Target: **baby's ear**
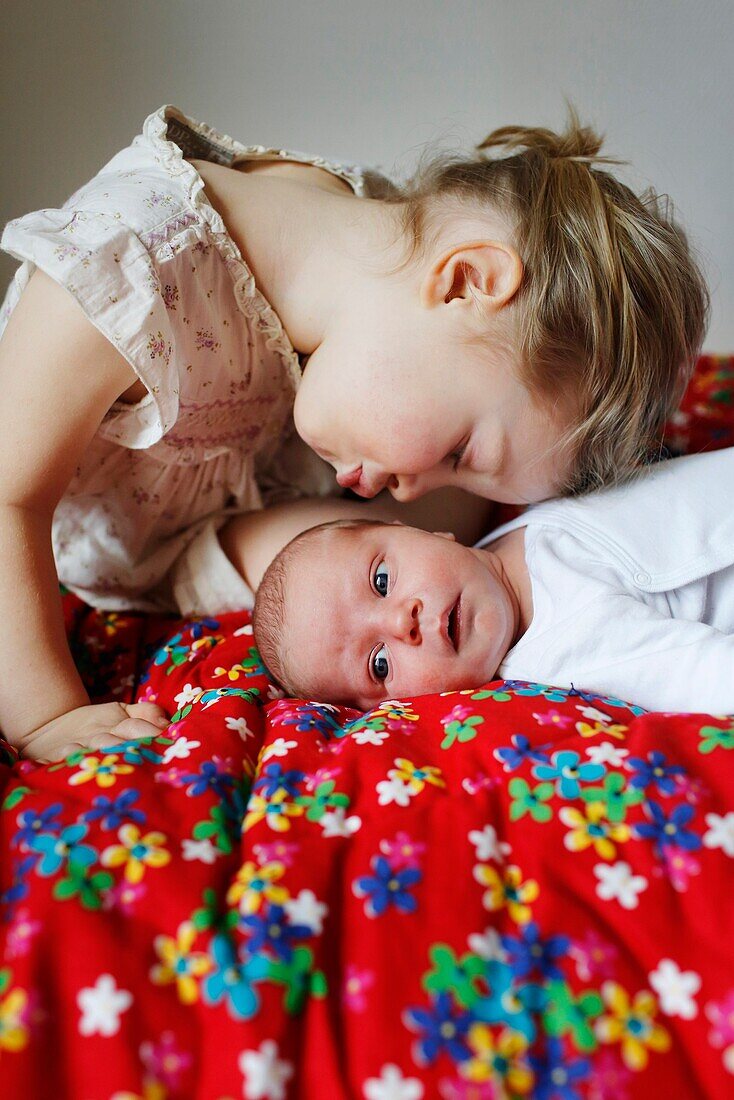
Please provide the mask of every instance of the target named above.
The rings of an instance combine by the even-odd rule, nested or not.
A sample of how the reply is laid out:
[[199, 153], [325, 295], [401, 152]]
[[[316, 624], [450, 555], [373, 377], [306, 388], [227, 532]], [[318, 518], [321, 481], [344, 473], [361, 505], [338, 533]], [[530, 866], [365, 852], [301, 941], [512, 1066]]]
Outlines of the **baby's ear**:
[[439, 538], [446, 539], [450, 541], [456, 541], [456, 537], [453, 532], [447, 531], [436, 531], [432, 533]]

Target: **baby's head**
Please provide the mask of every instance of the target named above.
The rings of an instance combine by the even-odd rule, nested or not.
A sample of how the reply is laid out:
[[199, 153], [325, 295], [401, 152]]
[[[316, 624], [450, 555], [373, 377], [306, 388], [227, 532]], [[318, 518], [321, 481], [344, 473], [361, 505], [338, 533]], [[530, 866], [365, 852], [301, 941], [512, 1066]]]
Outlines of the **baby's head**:
[[519, 622], [519, 606], [497, 557], [486, 551], [465, 547], [446, 536], [396, 524], [340, 521], [308, 530], [289, 543], [269, 566], [258, 590], [254, 614], [254, 633], [262, 658], [273, 676], [292, 695], [370, 709], [382, 700], [474, 686], [490, 681], [515, 638]]
[[565, 133], [509, 126], [491, 133], [471, 156], [440, 157], [418, 172], [405, 188], [378, 204], [396, 244], [361, 257], [365, 279], [342, 312], [333, 309], [333, 328], [309, 358], [295, 402], [295, 423], [304, 440], [336, 467], [342, 483], [369, 497], [387, 486], [398, 500], [410, 500], [442, 485], [453, 485], [497, 501], [526, 502], [614, 483], [634, 471], [660, 440], [664, 424], [677, 406], [703, 339], [708, 300], [704, 280], [668, 207], [651, 192], [640, 197], [606, 170], [611, 161], [599, 155], [601, 139], [572, 115]]

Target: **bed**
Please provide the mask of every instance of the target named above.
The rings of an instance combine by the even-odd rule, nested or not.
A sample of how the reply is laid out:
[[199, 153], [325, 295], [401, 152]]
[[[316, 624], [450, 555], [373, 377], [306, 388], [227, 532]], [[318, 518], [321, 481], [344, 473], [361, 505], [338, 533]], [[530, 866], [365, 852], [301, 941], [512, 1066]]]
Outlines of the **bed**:
[[[131, 743], [125, 752], [80, 754], [48, 767], [17, 760], [6, 747], [0, 765], [0, 1093], [9, 1098], [260, 1100], [422, 1100], [709, 1098], [723, 1100], [734, 1092], [734, 716], [648, 714], [624, 701], [522, 682], [496, 681], [475, 690], [387, 702], [365, 715], [325, 703], [281, 698], [258, 658], [247, 613], [183, 623], [93, 611], [65, 595], [68, 632], [93, 698], [152, 699], [171, 714], [171, 726], [156, 740]], [[734, 360], [704, 357], [666, 439], [675, 452], [734, 444]]]

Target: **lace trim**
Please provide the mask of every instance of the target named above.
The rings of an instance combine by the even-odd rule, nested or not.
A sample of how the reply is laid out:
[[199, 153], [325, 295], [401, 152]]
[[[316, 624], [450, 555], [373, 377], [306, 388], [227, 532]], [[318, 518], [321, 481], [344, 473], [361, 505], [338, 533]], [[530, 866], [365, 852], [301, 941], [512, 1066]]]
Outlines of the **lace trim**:
[[364, 195], [364, 177], [359, 167], [338, 165], [323, 158], [256, 145], [247, 146], [205, 124], [190, 118], [174, 106], [163, 106], [146, 120], [142, 135], [155, 147], [161, 165], [173, 175], [183, 176], [188, 186], [189, 202], [206, 223], [212, 240], [234, 278], [234, 293], [238, 308], [254, 323], [269, 350], [279, 355], [295, 388], [301, 383], [301, 368], [298, 355], [293, 347], [278, 315], [256, 285], [254, 276], [228, 232], [221, 217], [208, 200], [203, 181], [191, 163], [185, 159], [184, 152], [168, 135], [168, 120], [176, 121], [216, 155], [210, 158], [220, 163], [229, 164], [249, 159], [286, 160], [310, 164], [324, 169], [348, 182], [358, 197]]

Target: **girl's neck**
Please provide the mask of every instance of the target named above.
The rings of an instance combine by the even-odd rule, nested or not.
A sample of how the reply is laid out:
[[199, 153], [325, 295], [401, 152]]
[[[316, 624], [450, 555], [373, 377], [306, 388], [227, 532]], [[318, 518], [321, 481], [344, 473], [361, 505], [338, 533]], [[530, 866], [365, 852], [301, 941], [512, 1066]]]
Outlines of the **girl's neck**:
[[278, 315], [296, 351], [309, 355], [322, 343], [329, 327], [349, 305], [360, 299], [360, 287], [395, 266], [403, 255], [399, 207], [290, 179], [269, 177], [210, 166], [204, 181], [208, 197], [220, 214], [253, 274], [258, 288]]

